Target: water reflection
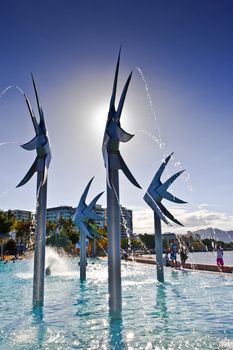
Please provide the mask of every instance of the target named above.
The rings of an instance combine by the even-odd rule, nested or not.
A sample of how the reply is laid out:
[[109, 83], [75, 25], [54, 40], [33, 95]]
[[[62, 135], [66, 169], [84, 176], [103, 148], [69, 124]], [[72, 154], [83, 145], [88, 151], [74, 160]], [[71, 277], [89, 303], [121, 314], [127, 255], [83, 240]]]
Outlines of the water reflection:
[[44, 318], [44, 312], [43, 307], [34, 307], [32, 310], [32, 325], [35, 326], [35, 339], [37, 339], [35, 343], [36, 343], [39, 349], [42, 348], [43, 345], [45, 341], [47, 330], [46, 323], [45, 325]]
[[[90, 315], [90, 293], [88, 293], [88, 289], [86, 283], [86, 281], [80, 281], [80, 285], [79, 288], [77, 301], [75, 304], [76, 307], [77, 305], [77, 309], [76, 316], [82, 317], [86, 317]], [[90, 286], [89, 287], [90, 289]]]
[[127, 348], [124, 343], [123, 338], [123, 327], [122, 320], [121, 318], [117, 319], [116, 319], [109, 317], [109, 349], [116, 350], [122, 350], [127, 349]]
[[159, 284], [157, 287], [156, 301], [156, 305], [155, 308], [157, 311], [158, 315], [163, 323], [164, 327], [165, 332], [166, 331], [168, 324], [168, 311], [166, 299], [166, 286], [163, 284]]

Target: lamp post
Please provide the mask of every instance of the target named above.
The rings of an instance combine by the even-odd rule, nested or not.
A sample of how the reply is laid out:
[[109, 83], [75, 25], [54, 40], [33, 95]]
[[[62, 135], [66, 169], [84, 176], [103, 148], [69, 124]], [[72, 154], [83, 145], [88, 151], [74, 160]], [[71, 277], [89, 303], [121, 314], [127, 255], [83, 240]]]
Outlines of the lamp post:
[[183, 171], [178, 172], [172, 176], [166, 181], [163, 184], [160, 179], [163, 172], [167, 164], [173, 153], [167, 157], [158, 170], [155, 175], [143, 198], [145, 201], [151, 208], [154, 212], [154, 219], [155, 241], [156, 258], [157, 274], [157, 278], [159, 282], [164, 282], [164, 276], [162, 256], [163, 252], [162, 246], [161, 225], [161, 220], [168, 225], [172, 226], [167, 219], [167, 218], [179, 225], [183, 226], [161, 203], [162, 199], [166, 199], [175, 203], [187, 203], [172, 195], [172, 194], [167, 191], [168, 187], [175, 181], [177, 177], [181, 175]]
[[42, 108], [40, 104], [36, 84], [32, 75], [32, 80], [36, 98], [39, 115], [39, 123], [38, 123], [29, 101], [26, 95], [24, 95], [29, 111], [35, 131], [36, 135], [31, 141], [21, 146], [23, 148], [28, 151], [35, 150], [37, 151], [37, 156], [32, 166], [17, 187], [19, 187], [27, 183], [31, 178], [36, 171], [37, 173], [37, 181], [36, 204], [36, 232], [35, 239], [34, 262], [33, 289], [33, 306], [43, 306], [44, 300], [44, 281], [45, 259], [46, 224], [46, 211], [48, 170], [51, 159], [51, 151], [49, 137]]
[[89, 205], [86, 204], [86, 198], [91, 184], [94, 178], [94, 176], [89, 182], [86, 187], [82, 195], [75, 213], [73, 220], [76, 225], [80, 231], [80, 281], [85, 281], [86, 279], [86, 237], [92, 239], [101, 238], [97, 231], [88, 223], [90, 219], [98, 221], [104, 218], [95, 213], [94, 208], [97, 201], [103, 193], [103, 191], [99, 194], [93, 199]]
[[123, 171], [125, 175], [136, 187], [141, 188], [140, 186], [126, 165], [120, 153], [119, 148], [120, 142], [127, 142], [134, 136], [122, 130], [120, 123], [120, 119], [125, 99], [132, 74], [131, 72], [125, 84], [117, 109], [115, 107], [115, 103], [120, 57], [120, 51], [119, 53], [116, 68], [112, 93], [106, 126], [103, 139], [102, 151], [103, 155], [104, 163], [106, 169], [107, 203], [107, 221], [108, 243], [108, 278], [109, 300], [110, 315], [115, 318], [120, 317], [122, 307], [121, 284], [121, 272], [120, 249], [121, 238], [120, 223], [120, 211], [119, 188], [119, 168]]

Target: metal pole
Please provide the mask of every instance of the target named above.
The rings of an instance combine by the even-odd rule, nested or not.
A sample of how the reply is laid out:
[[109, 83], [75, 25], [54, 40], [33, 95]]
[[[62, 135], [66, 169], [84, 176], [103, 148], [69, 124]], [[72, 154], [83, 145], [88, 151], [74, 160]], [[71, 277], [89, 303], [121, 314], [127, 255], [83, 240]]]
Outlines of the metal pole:
[[45, 255], [46, 233], [46, 213], [47, 191], [47, 180], [41, 188], [40, 186], [43, 180], [43, 172], [38, 172], [37, 183], [37, 195], [39, 193], [38, 202], [36, 203], [37, 207], [36, 212], [36, 233], [35, 238], [34, 261], [34, 265], [33, 288], [33, 306], [43, 306], [44, 300], [44, 283], [45, 261]]
[[85, 234], [81, 232], [80, 235], [80, 280], [81, 282], [86, 281], [86, 261], [87, 263], [86, 254], [86, 234]]
[[164, 278], [163, 261], [163, 250], [162, 245], [161, 226], [161, 220], [158, 215], [154, 211], [154, 220], [155, 238], [155, 244], [156, 258], [157, 276], [157, 280], [160, 282], [164, 282]]
[[110, 169], [110, 175], [111, 183], [113, 188], [111, 189], [107, 184], [107, 221], [108, 243], [108, 273], [109, 277], [108, 279], [109, 301], [109, 310], [111, 318], [118, 318], [121, 316], [122, 306], [121, 278], [121, 269], [120, 248], [121, 244], [120, 225], [120, 215], [119, 192], [119, 182], [118, 169]]

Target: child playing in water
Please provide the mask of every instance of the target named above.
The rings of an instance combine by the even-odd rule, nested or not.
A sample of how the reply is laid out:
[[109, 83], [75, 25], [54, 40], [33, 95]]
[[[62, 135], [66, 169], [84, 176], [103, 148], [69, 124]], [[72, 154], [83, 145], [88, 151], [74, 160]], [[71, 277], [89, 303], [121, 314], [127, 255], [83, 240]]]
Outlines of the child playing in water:
[[224, 265], [223, 256], [223, 250], [221, 246], [220, 245], [219, 243], [217, 246], [217, 264], [218, 266], [221, 270], [221, 272]]

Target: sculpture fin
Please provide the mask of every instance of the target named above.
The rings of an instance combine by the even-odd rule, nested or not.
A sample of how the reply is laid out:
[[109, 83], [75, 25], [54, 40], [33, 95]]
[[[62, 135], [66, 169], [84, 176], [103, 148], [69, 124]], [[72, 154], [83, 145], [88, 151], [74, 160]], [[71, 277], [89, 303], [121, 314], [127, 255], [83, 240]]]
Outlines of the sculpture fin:
[[25, 94], [24, 95], [28, 109], [32, 120], [33, 124], [36, 134], [37, 135], [39, 135], [41, 131], [38, 123], [32, 108], [29, 100]]
[[176, 197], [167, 191], [164, 193], [163, 194], [163, 198], [175, 203], [178, 203], [183, 204], [187, 203], [187, 202], [180, 199]]
[[45, 121], [44, 117], [43, 110], [40, 104], [38, 91], [37, 88], [33, 75], [34, 74], [31, 74], [33, 85], [36, 97], [37, 105], [40, 118], [40, 122], [39, 124], [42, 129], [44, 132], [45, 134], [46, 132], [46, 128]]
[[186, 203], [186, 202], [181, 200], [178, 198], [177, 198], [168, 192], [166, 191], [171, 184], [175, 181], [177, 177], [181, 175], [184, 171], [184, 170], [178, 172], [172, 176], [166, 181], [157, 188], [156, 190], [163, 198], [167, 198], [166, 199], [176, 203]]
[[112, 94], [110, 102], [110, 106], [109, 111], [114, 111], [115, 113], [115, 102], [116, 94], [117, 84], [119, 69], [120, 57], [121, 51], [121, 47], [119, 51], [118, 57], [115, 73], [113, 87]]
[[84, 233], [89, 239], [93, 239], [93, 238], [90, 234], [85, 223], [81, 222], [79, 222], [78, 225], [80, 231], [80, 235]]
[[44, 168], [43, 173], [43, 177], [42, 186], [44, 185], [48, 177], [48, 163], [47, 159], [48, 157], [47, 155], [44, 161], [44, 165], [43, 170]]
[[84, 203], [85, 203], [87, 195], [88, 192], [91, 184], [94, 178], [93, 176], [90, 181], [88, 183], [80, 199], [80, 200], [79, 204]]
[[101, 196], [104, 192], [102, 192], [96, 196], [86, 208], [82, 211], [84, 215], [90, 219], [95, 220], [103, 220], [103, 217], [96, 214], [94, 210], [94, 207], [96, 203]]
[[88, 230], [90, 234], [92, 239], [94, 239], [103, 238], [89, 223], [88, 226]]
[[43, 146], [44, 145], [46, 141], [46, 137], [42, 134], [35, 136], [32, 140], [25, 144], [21, 145], [22, 149], [23, 147], [24, 149], [29, 151], [34, 150], [38, 148]]
[[111, 121], [108, 126], [107, 128], [107, 132], [111, 138], [113, 138], [119, 140], [121, 142], [127, 142], [135, 135], [130, 134], [123, 130], [120, 126], [116, 125], [116, 122], [112, 121]]
[[40, 108], [39, 114], [40, 116], [40, 124], [39, 124], [45, 135], [46, 133], [47, 135], [47, 130], [45, 120], [43, 110], [41, 106]]
[[163, 205], [161, 202], [159, 203], [157, 203], [160, 209], [163, 213], [166, 216], [172, 221], [176, 223], [181, 226], [183, 226], [183, 224], [182, 224], [176, 219], [175, 218]]
[[132, 75], [132, 72], [131, 72], [126, 82], [120, 99], [116, 113], [116, 120], [119, 121], [121, 116], [122, 111], [124, 103], [128, 88]]
[[38, 93], [34, 78], [32, 73], [31, 72], [31, 76], [33, 84], [34, 90], [36, 97], [37, 105], [39, 113], [40, 113], [41, 106], [40, 105]]
[[150, 190], [154, 190], [156, 188], [160, 185], [161, 185], [161, 183], [160, 179], [165, 168], [173, 153], [171, 153], [165, 160], [161, 165], [157, 172], [156, 173], [148, 189], [150, 193]]
[[130, 171], [123, 159], [118, 150], [118, 152], [111, 155], [111, 169], [112, 167], [116, 169], [121, 169], [130, 182], [136, 186], [137, 187], [141, 189], [141, 187], [136, 180]]
[[159, 207], [158, 208], [158, 203], [156, 203], [156, 202], [148, 192], [147, 191], [143, 198], [145, 201], [150, 207], [158, 216], [161, 220], [169, 226], [173, 226], [170, 223], [163, 214]]
[[34, 162], [29, 170], [25, 176], [17, 186], [16, 186], [17, 188], [24, 185], [25, 184], [29, 181], [35, 172], [37, 172], [37, 168], [38, 158], [37, 156]]

